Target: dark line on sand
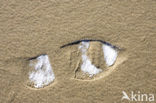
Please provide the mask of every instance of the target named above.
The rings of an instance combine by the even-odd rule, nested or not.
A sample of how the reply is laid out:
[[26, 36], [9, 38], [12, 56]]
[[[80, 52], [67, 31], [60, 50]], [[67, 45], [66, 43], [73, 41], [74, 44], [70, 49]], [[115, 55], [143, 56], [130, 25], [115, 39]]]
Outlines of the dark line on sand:
[[94, 41], [101, 42], [103, 44], [110, 46], [115, 49], [120, 49], [118, 47], [114, 46], [111, 44], [102, 40], [98, 40], [88, 39], [83, 39], [85, 40], [80, 40], [69, 43], [62, 46], [59, 48], [62, 48], [73, 45], [76, 45], [82, 42], [96, 42]]

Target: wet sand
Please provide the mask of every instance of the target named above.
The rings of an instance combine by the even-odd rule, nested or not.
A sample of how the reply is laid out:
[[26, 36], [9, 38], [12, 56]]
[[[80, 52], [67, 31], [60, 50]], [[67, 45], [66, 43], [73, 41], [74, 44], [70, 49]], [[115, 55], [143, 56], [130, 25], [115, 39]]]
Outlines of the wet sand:
[[[145, 93], [152, 93], [156, 95], [156, 57], [155, 53], [156, 49], [155, 43], [156, 37], [156, 0], [130, 0], [120, 1], [114, 0], [110, 1], [106, 0], [77, 0], [73, 1], [65, 0], [60, 1], [58, 0], [40, 0], [36, 1], [28, 0], [9, 0], [11, 1], [1, 0], [0, 3], [0, 90], [0, 103], [127, 103], [127, 101], [121, 101], [122, 95], [123, 97], [122, 91], [126, 91], [126, 93], [131, 93], [131, 91]], [[73, 62], [77, 62], [77, 56], [74, 52], [76, 47], [72, 46], [63, 48], [59, 47], [74, 41], [81, 40], [84, 39], [89, 39], [102, 40], [110, 43], [113, 45], [124, 49], [125, 50], [119, 53], [116, 64], [110, 68], [111, 71], [104, 73], [102, 77], [98, 79], [90, 81], [73, 79], [75, 69], [70, 66], [71, 61], [70, 57], [72, 52], [73, 52], [72, 58]], [[28, 59], [42, 54], [48, 54], [56, 78], [54, 82], [47, 87], [39, 89], [29, 88], [26, 84], [28, 77]]]

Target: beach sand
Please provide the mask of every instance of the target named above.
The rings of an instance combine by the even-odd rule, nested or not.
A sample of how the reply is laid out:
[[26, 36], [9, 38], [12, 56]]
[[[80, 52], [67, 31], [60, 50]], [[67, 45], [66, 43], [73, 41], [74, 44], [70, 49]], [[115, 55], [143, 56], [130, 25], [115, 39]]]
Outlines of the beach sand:
[[[63, 1], [55, 0], [0, 0], [0, 103], [128, 103], [127, 100], [120, 101], [123, 95], [121, 91], [125, 91], [129, 95], [132, 91], [136, 92], [156, 94], [156, 39], [156, 0], [76, 0], [61, 0]], [[110, 67], [110, 71], [107, 71], [100, 74], [101, 77], [94, 80], [83, 80], [74, 78], [75, 72], [75, 65], [78, 61], [77, 46], [72, 45], [64, 48], [60, 48], [61, 46], [80, 39], [86, 39], [103, 40], [124, 50], [118, 53], [118, 57], [114, 66]], [[29, 59], [40, 55], [43, 54], [48, 54], [52, 68], [56, 78], [53, 83], [43, 88], [36, 89], [27, 86], [29, 67]], [[71, 66], [71, 62], [75, 64]]]

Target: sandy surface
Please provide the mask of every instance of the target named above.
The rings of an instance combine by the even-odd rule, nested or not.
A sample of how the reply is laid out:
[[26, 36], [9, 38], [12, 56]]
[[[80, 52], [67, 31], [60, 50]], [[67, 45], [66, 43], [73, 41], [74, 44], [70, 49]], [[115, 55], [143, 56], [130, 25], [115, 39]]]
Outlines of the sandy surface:
[[[0, 0], [0, 103], [121, 103], [122, 91], [126, 91], [127, 93], [140, 91], [142, 93], [152, 93], [156, 95], [156, 41], [156, 1], [154, 0], [112, 0], [72, 0], [74, 1], [64, 0], [61, 1], [57, 0]], [[76, 46], [72, 46], [60, 49], [60, 46], [78, 40], [87, 38], [90, 39], [97, 39], [106, 41], [125, 50], [119, 54], [116, 64], [110, 68], [111, 71], [103, 74], [101, 78], [91, 81], [79, 80], [73, 79], [74, 73], [74, 68], [70, 65], [71, 61], [71, 53], [75, 50]], [[28, 79], [28, 63], [27, 59], [34, 57], [41, 54], [46, 54], [48, 55], [54, 71], [56, 79], [52, 84], [44, 88], [36, 90], [37, 89], [30, 88], [25, 84]], [[73, 52], [72, 58], [73, 62], [77, 63], [77, 56]], [[122, 101], [123, 103], [127, 103], [127, 101]]]

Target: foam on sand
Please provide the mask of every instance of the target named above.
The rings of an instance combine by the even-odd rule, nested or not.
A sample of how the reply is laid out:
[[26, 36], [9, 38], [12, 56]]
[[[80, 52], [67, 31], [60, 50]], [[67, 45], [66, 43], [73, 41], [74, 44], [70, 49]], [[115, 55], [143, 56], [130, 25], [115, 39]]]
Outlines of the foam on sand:
[[34, 70], [29, 73], [29, 78], [32, 83], [33, 83], [35, 88], [40, 88], [45, 86], [49, 84], [54, 81], [55, 77], [50, 63], [49, 60], [48, 55], [42, 55], [36, 58], [37, 62], [38, 63], [32, 64], [30, 65], [33, 66], [34, 66]]
[[87, 55], [87, 50], [89, 47], [89, 42], [82, 42], [80, 46], [79, 47], [80, 51], [81, 49], [82, 57], [81, 55], [82, 58], [82, 62], [81, 69], [84, 73], [88, 73], [91, 77], [92, 76], [101, 72], [102, 70], [97, 68], [96, 66], [92, 64], [88, 56]]
[[104, 44], [103, 43], [102, 49], [103, 47], [104, 58], [106, 62], [107, 66], [110, 66], [114, 64], [116, 60], [117, 56], [117, 51], [112, 47], [108, 45]]

